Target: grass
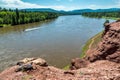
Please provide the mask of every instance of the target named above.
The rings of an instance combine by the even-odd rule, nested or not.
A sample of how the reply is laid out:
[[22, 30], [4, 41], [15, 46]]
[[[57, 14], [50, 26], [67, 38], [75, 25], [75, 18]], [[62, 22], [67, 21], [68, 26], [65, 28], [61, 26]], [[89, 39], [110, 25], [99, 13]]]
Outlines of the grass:
[[[81, 58], [85, 57], [86, 53], [88, 50], [89, 49], [95, 48], [97, 45], [101, 40], [102, 35], [103, 31], [99, 33], [87, 41], [85, 45], [84, 45], [82, 49], [82, 53], [80, 54], [80, 58]], [[64, 70], [68, 70], [70, 66], [71, 65], [68, 65], [63, 68]]]
[[10, 24], [0, 24], [0, 27], [5, 27], [12, 26]]
[[64, 70], [68, 70], [70, 67], [70, 65], [68, 65], [63, 68]]
[[119, 20], [120, 18], [111, 17], [107, 17], [103, 16], [102, 18], [108, 19]]
[[90, 43], [91, 45], [92, 39], [88, 40], [87, 42], [82, 49], [82, 54], [81, 52], [80, 58], [82, 58], [86, 55], [85, 54], [89, 48]]
[[101, 40], [102, 34], [104, 32], [101, 32], [99, 33], [87, 41], [85, 45], [83, 46], [81, 56], [80, 54], [80, 58], [81, 58], [85, 57], [85, 53], [90, 49], [95, 48], [97, 45]]
[[102, 35], [103, 32], [101, 32], [94, 37], [94, 41], [92, 45], [91, 44], [91, 48], [96, 48], [98, 43], [100, 42], [102, 38], [101, 39]]

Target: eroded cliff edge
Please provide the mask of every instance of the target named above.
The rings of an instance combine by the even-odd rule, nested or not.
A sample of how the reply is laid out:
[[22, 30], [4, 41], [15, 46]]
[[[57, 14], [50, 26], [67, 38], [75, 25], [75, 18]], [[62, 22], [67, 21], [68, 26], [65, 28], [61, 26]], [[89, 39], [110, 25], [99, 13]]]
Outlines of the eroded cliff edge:
[[10, 67], [12, 68], [7, 69], [1, 73], [0, 74], [0, 80], [120, 80], [120, 21], [115, 21], [117, 22], [110, 23], [105, 25], [105, 30], [103, 34], [101, 42], [100, 42], [96, 48], [91, 50], [87, 51], [86, 56], [82, 59], [78, 58], [74, 59], [71, 61], [71, 65], [70, 70], [64, 70], [56, 68], [52, 66], [49, 66], [46, 61], [40, 58], [27, 58], [18, 62], [16, 66]]

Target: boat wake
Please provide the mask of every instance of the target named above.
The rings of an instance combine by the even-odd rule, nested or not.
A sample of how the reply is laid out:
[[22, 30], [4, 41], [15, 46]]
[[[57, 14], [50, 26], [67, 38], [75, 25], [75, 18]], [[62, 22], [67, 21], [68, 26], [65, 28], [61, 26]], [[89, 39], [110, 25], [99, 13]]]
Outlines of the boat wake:
[[31, 31], [39, 29], [40, 27], [36, 28], [32, 28], [24, 30], [27, 32], [27, 31]]

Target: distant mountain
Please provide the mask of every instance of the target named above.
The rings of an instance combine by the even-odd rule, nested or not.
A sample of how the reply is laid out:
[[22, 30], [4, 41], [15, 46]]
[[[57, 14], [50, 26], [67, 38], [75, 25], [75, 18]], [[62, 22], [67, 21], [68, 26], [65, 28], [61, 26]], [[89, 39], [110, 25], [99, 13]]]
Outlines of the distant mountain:
[[95, 9], [97, 10], [90, 9], [86, 9], [74, 10], [71, 12], [109, 12], [120, 11], [120, 8], [112, 8], [108, 9]]
[[100, 9], [94, 10], [97, 12], [113, 12], [120, 11], [120, 8], [111, 8], [109, 9]]
[[97, 10], [89, 9], [81, 9], [77, 10], [67, 11], [62, 10], [60, 11], [49, 8], [31, 8], [27, 9], [21, 9], [23, 10], [37, 12], [52, 12], [64, 14], [80, 14], [86, 12], [111, 12], [120, 11], [120, 8], [116, 8], [104, 9], [95, 9]]
[[57, 12], [59, 11], [49, 8], [29, 8], [27, 9], [20, 9], [22, 10], [35, 12]]
[[77, 10], [69, 11], [69, 13], [74, 14], [80, 14], [86, 12], [113, 12], [120, 11], [120, 8], [112, 8], [108, 9], [95, 9], [97, 10], [89, 9], [83, 9]]

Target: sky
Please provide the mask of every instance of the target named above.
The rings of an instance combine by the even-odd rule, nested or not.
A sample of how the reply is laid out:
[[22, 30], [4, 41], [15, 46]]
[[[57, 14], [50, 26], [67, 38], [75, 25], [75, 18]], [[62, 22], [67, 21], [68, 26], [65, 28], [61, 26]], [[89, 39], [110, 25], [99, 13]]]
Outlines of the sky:
[[94, 9], [99, 9], [114, 8], [120, 8], [120, 0], [0, 0], [0, 7], [11, 8], [17, 8], [21, 9], [28, 8], [51, 8], [57, 10], [64, 10], [69, 11], [67, 10], [82, 9], [89, 9], [87, 8]]

